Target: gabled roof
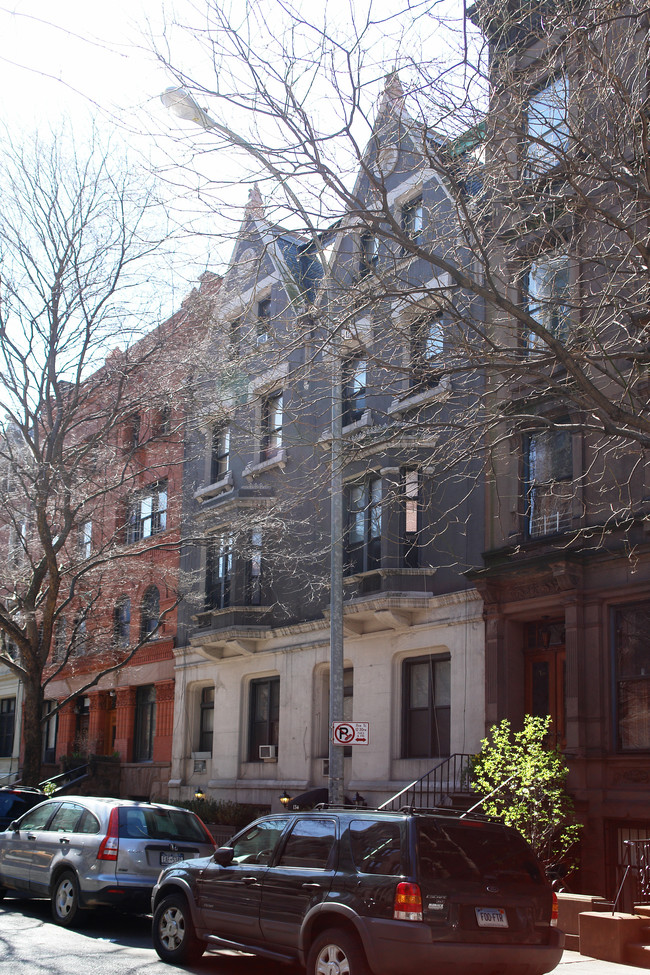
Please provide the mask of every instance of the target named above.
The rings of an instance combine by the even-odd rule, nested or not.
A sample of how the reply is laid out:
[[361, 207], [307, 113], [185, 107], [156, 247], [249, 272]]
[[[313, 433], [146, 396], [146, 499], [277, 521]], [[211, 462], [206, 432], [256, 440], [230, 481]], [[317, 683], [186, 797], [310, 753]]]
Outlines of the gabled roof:
[[[312, 243], [305, 236], [269, 222], [266, 217], [264, 203], [258, 185], [254, 184], [250, 192], [224, 281], [224, 298], [232, 297], [229, 277], [242, 275], [238, 282], [240, 295], [255, 291], [256, 286], [269, 276], [262, 273], [265, 260], [270, 263], [270, 275], [282, 283], [290, 303], [301, 302], [313, 292], [314, 279], [323, 274], [319, 264], [316, 268], [312, 259], [306, 260], [305, 256]], [[244, 255], [251, 262], [249, 275], [241, 267], [241, 259]]]

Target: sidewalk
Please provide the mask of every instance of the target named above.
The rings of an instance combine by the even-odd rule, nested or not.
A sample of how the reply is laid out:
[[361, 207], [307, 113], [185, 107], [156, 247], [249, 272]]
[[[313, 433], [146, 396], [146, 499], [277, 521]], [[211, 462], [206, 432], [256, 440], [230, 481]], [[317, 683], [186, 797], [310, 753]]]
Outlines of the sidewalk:
[[637, 975], [641, 973], [648, 975], [649, 970], [630, 965], [619, 964], [591, 958], [574, 951], [565, 950], [560, 964], [554, 971], [560, 975]]

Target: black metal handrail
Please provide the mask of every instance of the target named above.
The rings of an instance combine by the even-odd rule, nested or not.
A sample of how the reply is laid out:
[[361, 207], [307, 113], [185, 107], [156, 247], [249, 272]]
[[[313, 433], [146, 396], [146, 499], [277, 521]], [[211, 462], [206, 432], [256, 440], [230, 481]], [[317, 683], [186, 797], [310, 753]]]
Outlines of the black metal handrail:
[[622, 866], [626, 867], [612, 907], [612, 915], [616, 911], [628, 878], [632, 873], [636, 881], [637, 892], [641, 898], [636, 898], [633, 893], [627, 895], [625, 907], [632, 910], [635, 901], [640, 900], [645, 903], [650, 899], [650, 839], [625, 840], [623, 842], [625, 848]]
[[90, 768], [89, 764], [85, 764], [69, 769], [64, 772], [40, 782], [38, 787], [43, 791], [46, 785], [55, 784], [54, 794], [58, 794], [63, 790], [87, 778], [90, 773]]
[[471, 795], [471, 775], [475, 755], [467, 753], [454, 753], [380, 805], [379, 809], [397, 810], [404, 807], [421, 808], [439, 807], [451, 795]]

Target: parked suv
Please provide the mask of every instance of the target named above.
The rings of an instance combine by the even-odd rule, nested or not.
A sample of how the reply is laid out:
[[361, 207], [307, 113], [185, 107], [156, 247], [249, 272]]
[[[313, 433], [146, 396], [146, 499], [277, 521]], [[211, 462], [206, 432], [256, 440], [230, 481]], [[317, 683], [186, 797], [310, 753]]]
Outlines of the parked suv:
[[8, 893], [24, 897], [51, 898], [53, 919], [61, 925], [72, 926], [78, 921], [80, 909], [102, 905], [150, 910], [152, 888], [162, 868], [178, 861], [213, 855], [216, 844], [199, 818], [189, 811], [171, 806], [107, 798], [66, 796], [43, 801], [14, 821], [0, 837], [0, 900]]
[[551, 971], [561, 959], [563, 936], [554, 925], [555, 896], [534, 854], [517, 832], [498, 823], [426, 811], [384, 812], [339, 807], [265, 816], [255, 821], [209, 858], [172, 865], [163, 871], [153, 891], [153, 943], [161, 959], [178, 965], [194, 962], [207, 947], [244, 949], [274, 959], [300, 962], [310, 975], [339, 972], [354, 975], [418, 975], [429, 971], [484, 975], [500, 972], [536, 975]]
[[0, 831], [4, 830], [10, 823], [35, 805], [43, 801], [47, 797], [40, 789], [22, 786], [2, 786], [0, 790]]

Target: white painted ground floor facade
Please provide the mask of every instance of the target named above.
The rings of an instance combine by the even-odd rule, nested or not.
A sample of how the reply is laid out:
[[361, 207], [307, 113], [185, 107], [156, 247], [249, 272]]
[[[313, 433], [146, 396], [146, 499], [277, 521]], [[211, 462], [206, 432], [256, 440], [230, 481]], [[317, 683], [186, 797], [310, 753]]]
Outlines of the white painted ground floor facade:
[[[234, 628], [195, 634], [191, 645], [175, 650], [175, 703], [170, 798], [191, 798], [199, 787], [208, 797], [278, 807], [278, 798], [285, 791], [291, 796], [327, 785], [329, 670], [329, 632], [327, 619], [274, 630]], [[358, 792], [372, 805], [380, 803], [454, 752], [476, 752], [485, 733], [483, 603], [474, 589], [444, 595], [384, 594], [357, 600], [345, 606], [345, 719], [369, 723], [369, 745], [354, 745], [345, 759], [345, 793], [351, 796]]]

